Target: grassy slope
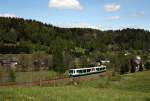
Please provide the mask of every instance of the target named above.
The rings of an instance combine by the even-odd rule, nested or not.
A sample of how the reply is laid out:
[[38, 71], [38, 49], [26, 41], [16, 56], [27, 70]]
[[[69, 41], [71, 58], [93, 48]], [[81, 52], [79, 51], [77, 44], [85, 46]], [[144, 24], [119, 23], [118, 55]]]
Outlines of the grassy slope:
[[140, 73], [130, 74], [115, 78], [106, 78], [108, 77], [98, 79], [93, 81], [89, 81], [79, 82], [79, 85], [75, 86], [72, 85], [68, 86], [58, 87], [41, 87], [21, 88], [1, 88], [0, 91], [0, 101], [150, 101], [150, 75], [149, 77], [150, 71], [146, 71]]
[[[58, 73], [57, 73], [53, 71], [35, 71], [31, 72], [17, 72], [15, 73], [16, 77], [16, 80], [15, 80], [17, 83], [22, 82], [27, 82], [36, 81], [41, 79], [42, 80], [46, 80], [51, 79], [58, 76]], [[4, 77], [8, 77], [9, 79], [8, 73], [3, 73], [6, 74], [2, 76]], [[8, 80], [4, 81], [3, 79], [3, 82], [8, 83], [9, 81], [10, 80], [6, 81]]]
[[27, 82], [39, 80], [42, 79], [40, 80], [45, 80], [50, 79], [57, 76], [57, 73], [52, 71], [38, 71], [36, 72], [20, 72], [16, 73], [16, 82]]

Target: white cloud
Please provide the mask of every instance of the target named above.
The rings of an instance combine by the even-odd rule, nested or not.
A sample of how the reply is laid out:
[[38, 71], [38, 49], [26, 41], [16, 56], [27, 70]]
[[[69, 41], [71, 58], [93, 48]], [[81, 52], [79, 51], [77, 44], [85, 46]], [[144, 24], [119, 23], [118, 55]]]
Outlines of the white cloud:
[[139, 11], [134, 14], [132, 15], [135, 16], [144, 16], [145, 14], [145, 12], [143, 11]]
[[0, 17], [11, 17], [13, 18], [18, 17], [14, 14], [6, 13], [2, 13], [1, 12]]
[[51, 8], [65, 9], [74, 9], [81, 10], [83, 8], [78, 0], [49, 0], [49, 4], [48, 7]]
[[108, 4], [104, 5], [104, 10], [107, 12], [114, 12], [120, 10], [121, 6], [117, 4]]
[[120, 16], [111, 16], [111, 17], [107, 19], [114, 21], [115, 20], [119, 20], [120, 18]]

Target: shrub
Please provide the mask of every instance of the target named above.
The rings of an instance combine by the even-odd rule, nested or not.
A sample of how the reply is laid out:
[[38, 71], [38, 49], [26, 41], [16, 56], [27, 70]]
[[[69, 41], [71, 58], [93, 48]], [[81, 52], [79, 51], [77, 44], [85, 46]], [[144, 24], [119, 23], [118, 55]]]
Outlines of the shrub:
[[66, 70], [65, 65], [63, 59], [63, 54], [60, 52], [58, 52], [54, 54], [53, 57], [53, 67], [54, 71], [59, 72], [57, 73], [61, 74], [65, 73]]
[[143, 67], [141, 62], [139, 69], [139, 71], [143, 71]]
[[126, 62], [125, 64], [122, 64], [120, 70], [120, 74], [124, 74], [128, 72], [129, 72], [129, 66]]
[[9, 74], [9, 75], [11, 82], [15, 82], [16, 78], [16, 74], [14, 69], [10, 69]]
[[149, 70], [150, 68], [150, 62], [148, 61], [144, 64], [145, 68], [145, 69]]
[[136, 69], [134, 66], [132, 67], [131, 68], [131, 73], [135, 73]]
[[136, 69], [133, 59], [130, 60], [131, 68], [130, 72], [133, 73], [137, 70]]

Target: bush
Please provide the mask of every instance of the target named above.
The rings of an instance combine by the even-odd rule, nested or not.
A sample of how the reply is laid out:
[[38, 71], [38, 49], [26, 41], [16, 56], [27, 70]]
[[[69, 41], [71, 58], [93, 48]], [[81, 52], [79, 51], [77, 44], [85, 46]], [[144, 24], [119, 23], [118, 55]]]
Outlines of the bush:
[[16, 74], [14, 69], [10, 69], [9, 74], [9, 75], [11, 82], [15, 82], [16, 78]]
[[122, 64], [120, 70], [120, 74], [124, 74], [128, 72], [129, 72], [129, 66], [126, 62], [126, 64]]
[[22, 72], [27, 72], [29, 70], [28, 66], [29, 68], [29, 64], [30, 60], [28, 55], [24, 54], [20, 54], [19, 58], [19, 62], [18, 60], [19, 64], [18, 65]]
[[54, 54], [53, 57], [53, 67], [54, 71], [59, 72], [57, 73], [61, 74], [65, 73], [66, 70], [63, 58], [63, 54], [60, 52], [58, 52]]
[[136, 69], [135, 65], [133, 61], [133, 59], [131, 59], [130, 64], [131, 64], [131, 68], [130, 72], [133, 73], [137, 70]]
[[132, 67], [131, 68], [131, 73], [135, 73], [136, 69], [134, 66]]
[[145, 68], [145, 69], [149, 70], [150, 68], [150, 62], [148, 61], [144, 64]]
[[139, 69], [139, 71], [143, 71], [143, 67], [141, 62]]

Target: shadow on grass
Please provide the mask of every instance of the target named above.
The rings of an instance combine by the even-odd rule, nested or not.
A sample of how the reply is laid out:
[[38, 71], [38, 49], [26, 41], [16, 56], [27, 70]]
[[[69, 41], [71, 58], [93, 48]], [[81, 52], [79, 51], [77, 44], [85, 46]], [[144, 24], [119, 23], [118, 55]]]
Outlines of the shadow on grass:
[[150, 101], [150, 97], [146, 98], [146, 100], [144, 101]]

